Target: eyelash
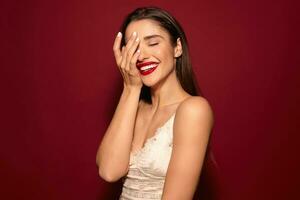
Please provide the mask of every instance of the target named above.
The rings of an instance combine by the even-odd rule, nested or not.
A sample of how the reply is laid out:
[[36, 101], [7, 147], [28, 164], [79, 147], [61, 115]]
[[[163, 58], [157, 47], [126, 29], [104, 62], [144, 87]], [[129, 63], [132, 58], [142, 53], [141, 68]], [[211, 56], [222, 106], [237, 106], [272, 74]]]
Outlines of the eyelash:
[[151, 43], [153, 44], [149, 44], [149, 46], [154, 46], [160, 44], [158, 43]]

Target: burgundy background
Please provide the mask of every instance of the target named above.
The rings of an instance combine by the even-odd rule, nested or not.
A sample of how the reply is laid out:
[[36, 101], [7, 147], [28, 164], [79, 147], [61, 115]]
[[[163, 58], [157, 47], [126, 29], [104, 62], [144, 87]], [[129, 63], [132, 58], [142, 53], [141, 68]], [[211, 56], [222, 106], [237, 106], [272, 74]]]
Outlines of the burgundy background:
[[188, 37], [193, 63], [200, 87], [214, 109], [216, 122], [214, 127], [212, 146], [220, 171], [216, 179], [220, 184], [222, 191], [218, 191], [219, 199], [241, 200], [294, 199], [299, 198], [300, 162], [298, 153], [299, 141], [298, 129], [299, 119], [299, 58], [298, 43], [296, 6], [289, 1], [260, 1], [256, 0], [202, 1], [98, 1], [94, 0], [84, 1], [33, 1], [1, 1], [1, 118], [0, 161], [0, 199], [51, 199], [60, 200], [73, 199], [111, 199], [119, 190], [119, 183], [114, 184], [106, 183], [98, 177], [95, 158], [98, 145], [111, 118], [121, 90], [121, 77], [115, 65], [112, 50], [113, 40], [126, 13], [139, 6], [148, 5], [157, 5], [170, 11], [181, 23]]

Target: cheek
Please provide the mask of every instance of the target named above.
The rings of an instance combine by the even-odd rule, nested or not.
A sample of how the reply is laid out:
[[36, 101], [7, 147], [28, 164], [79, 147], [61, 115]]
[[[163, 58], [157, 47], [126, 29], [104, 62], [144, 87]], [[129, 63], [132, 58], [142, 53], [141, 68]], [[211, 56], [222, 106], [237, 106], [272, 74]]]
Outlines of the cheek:
[[160, 58], [161, 59], [163, 60], [161, 61], [168, 62], [173, 60], [173, 53], [170, 49], [166, 48], [157, 48], [153, 49], [153, 55], [154, 55]]

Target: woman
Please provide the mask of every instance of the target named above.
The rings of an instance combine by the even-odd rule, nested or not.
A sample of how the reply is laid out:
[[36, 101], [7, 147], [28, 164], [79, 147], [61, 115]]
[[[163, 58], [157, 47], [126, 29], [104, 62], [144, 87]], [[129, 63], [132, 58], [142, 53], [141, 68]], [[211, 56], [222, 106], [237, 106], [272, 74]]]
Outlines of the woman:
[[124, 80], [124, 88], [112, 120], [102, 140], [97, 153], [97, 164], [99, 168], [99, 175], [105, 180], [111, 182], [124, 178], [122, 193], [119, 199], [142, 199], [185, 200], [193, 199], [205, 157], [213, 124], [213, 112], [208, 102], [205, 98], [197, 96], [196, 85], [194, 81], [189, 55], [186, 37], [180, 25], [170, 14], [163, 10], [155, 7], [146, 7], [137, 9], [128, 15], [123, 24], [120, 31], [116, 37], [113, 48], [116, 61]]

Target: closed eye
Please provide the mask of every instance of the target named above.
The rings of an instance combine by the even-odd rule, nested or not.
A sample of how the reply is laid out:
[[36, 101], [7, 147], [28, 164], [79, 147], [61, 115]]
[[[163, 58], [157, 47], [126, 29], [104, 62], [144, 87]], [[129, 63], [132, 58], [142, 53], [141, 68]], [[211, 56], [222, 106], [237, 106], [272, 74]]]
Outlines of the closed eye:
[[154, 46], [160, 44], [158, 43], [153, 43], [149, 44], [149, 46]]

